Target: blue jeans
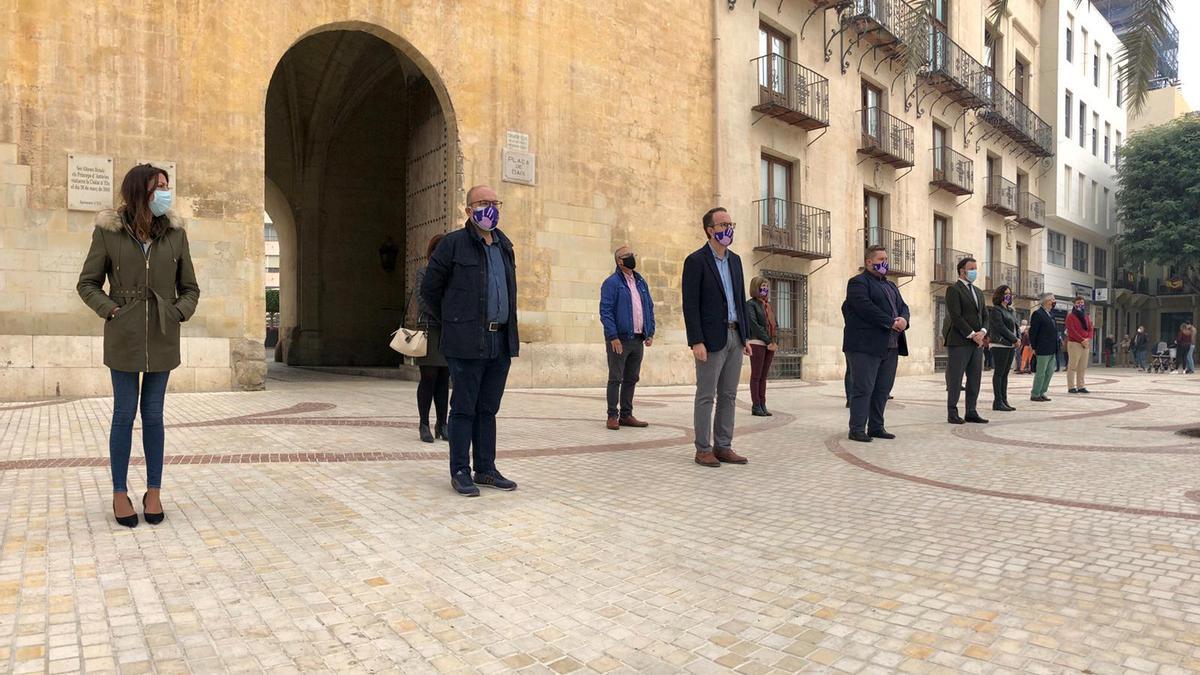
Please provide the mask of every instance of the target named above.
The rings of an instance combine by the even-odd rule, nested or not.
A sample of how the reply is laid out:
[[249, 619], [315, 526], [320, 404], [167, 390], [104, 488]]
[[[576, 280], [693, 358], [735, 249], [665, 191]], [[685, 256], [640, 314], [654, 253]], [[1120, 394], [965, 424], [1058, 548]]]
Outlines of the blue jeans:
[[490, 344], [490, 358], [472, 359], [446, 357], [453, 386], [450, 402], [450, 411], [447, 431], [450, 459], [451, 476], [464, 471], [470, 474], [472, 458], [476, 474], [493, 474], [497, 472], [495, 464], [497, 440], [496, 420], [511, 364], [505, 333], [488, 333]]
[[1191, 374], [1195, 372], [1195, 362], [1194, 358], [1195, 352], [1195, 345], [1188, 345], [1185, 361], [1187, 374]]
[[140, 404], [143, 432], [143, 446], [147, 470], [147, 488], [160, 488], [163, 468], [164, 446], [163, 408], [170, 371], [141, 373], [112, 370], [111, 374], [114, 394], [114, 406], [109, 447], [114, 492], [127, 492], [127, 477], [131, 451], [133, 426]]

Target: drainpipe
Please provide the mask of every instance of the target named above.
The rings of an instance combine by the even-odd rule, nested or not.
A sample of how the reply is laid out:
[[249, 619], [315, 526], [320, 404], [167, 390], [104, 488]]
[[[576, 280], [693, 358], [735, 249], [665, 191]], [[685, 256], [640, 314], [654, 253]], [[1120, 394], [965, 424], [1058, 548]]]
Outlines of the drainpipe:
[[719, 11], [720, 5], [727, 0], [712, 0], [712, 93], [713, 115], [713, 199], [712, 206], [720, 205], [722, 197], [721, 190], [721, 118], [719, 70], [720, 37], [718, 27]]

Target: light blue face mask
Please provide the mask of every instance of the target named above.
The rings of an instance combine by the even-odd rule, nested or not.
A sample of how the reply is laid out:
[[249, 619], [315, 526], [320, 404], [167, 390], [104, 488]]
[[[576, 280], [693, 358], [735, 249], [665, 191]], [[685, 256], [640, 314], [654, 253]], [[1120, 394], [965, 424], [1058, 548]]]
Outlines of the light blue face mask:
[[149, 208], [153, 215], [157, 217], [162, 216], [170, 209], [173, 203], [173, 193], [168, 189], [156, 189], [149, 204]]
[[977, 270], [971, 269], [973, 270], [967, 270], [966, 277], [967, 281], [972, 283], [976, 280], [977, 276]]

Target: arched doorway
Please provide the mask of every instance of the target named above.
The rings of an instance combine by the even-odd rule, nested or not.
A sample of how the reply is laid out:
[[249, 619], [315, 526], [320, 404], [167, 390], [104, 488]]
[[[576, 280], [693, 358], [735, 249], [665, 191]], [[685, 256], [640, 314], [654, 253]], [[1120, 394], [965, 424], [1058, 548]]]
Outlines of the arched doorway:
[[399, 39], [371, 26], [336, 26], [316, 32], [300, 40], [285, 53], [275, 69], [266, 97], [265, 174], [270, 217], [286, 210], [293, 240], [289, 246], [280, 238], [280, 302], [279, 353], [289, 365], [324, 366], [395, 366], [401, 358], [387, 347], [389, 333], [397, 328], [410, 293], [413, 273], [422, 262], [428, 237], [448, 229], [458, 182], [453, 163], [454, 122], [443, 86], [429, 72], [429, 66]]

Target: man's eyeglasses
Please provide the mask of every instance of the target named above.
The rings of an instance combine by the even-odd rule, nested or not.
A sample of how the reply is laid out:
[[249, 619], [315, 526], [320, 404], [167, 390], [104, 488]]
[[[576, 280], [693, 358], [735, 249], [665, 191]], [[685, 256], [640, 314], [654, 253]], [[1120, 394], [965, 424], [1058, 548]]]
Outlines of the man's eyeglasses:
[[490, 206], [492, 207], [499, 208], [503, 205], [503, 201], [478, 200], [467, 205], [474, 208], [486, 207]]

